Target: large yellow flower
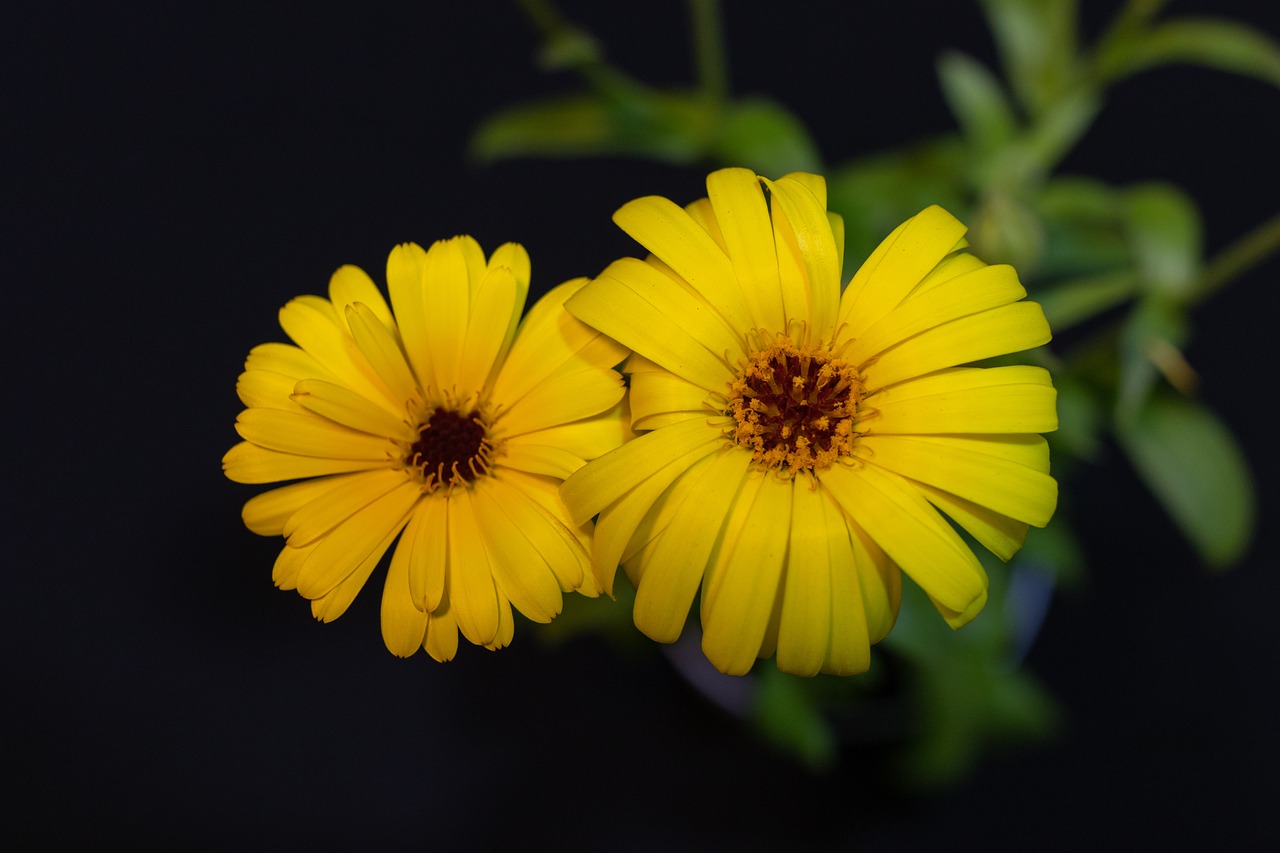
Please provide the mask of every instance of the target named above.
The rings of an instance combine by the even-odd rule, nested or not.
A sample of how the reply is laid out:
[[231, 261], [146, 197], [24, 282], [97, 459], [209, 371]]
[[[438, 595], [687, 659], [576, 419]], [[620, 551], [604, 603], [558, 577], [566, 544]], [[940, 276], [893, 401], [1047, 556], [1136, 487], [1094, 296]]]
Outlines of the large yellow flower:
[[1032, 366], [964, 367], [966, 363], [1045, 344], [1051, 336], [1039, 305], [1028, 303], [1014, 271], [964, 254], [964, 226], [941, 208], [930, 207], [897, 228], [840, 291], [842, 223], [827, 210], [824, 179], [802, 173], [770, 181], [740, 168], [710, 174], [708, 196], [684, 209], [661, 197], [639, 198], [618, 210], [614, 221], [653, 254], [647, 260], [619, 259], [566, 303], [569, 312], [630, 348], [631, 411], [637, 438], [568, 477], [560, 492], [577, 523], [598, 515], [592, 558], [606, 592], [620, 563], [636, 585], [634, 623], [655, 641], [677, 639], [699, 586], [703, 652], [723, 672], [738, 674], [776, 651], [778, 667], [790, 673], [857, 673], [869, 667], [870, 646], [887, 635], [896, 619], [902, 570], [921, 586], [953, 627], [969, 621], [986, 602], [987, 578], [974, 553], [939, 510], [1003, 560], [1019, 549], [1028, 525], [1043, 526], [1054, 511], [1057, 493], [1042, 432], [1056, 429], [1055, 394], [1046, 371]]
[[390, 253], [387, 269], [391, 308], [366, 273], [352, 265], [340, 268], [331, 279], [328, 299], [302, 295], [280, 310], [280, 325], [297, 346], [271, 342], [252, 349], [236, 388], [246, 407], [235, 424], [243, 440], [222, 460], [228, 478], [245, 484], [301, 480], [250, 499], [243, 518], [254, 533], [287, 537], [272, 574], [277, 585], [311, 599], [314, 616], [327, 622], [344, 613], [398, 534], [382, 597], [382, 631], [389, 650], [404, 657], [423, 647], [439, 661], [455, 655], [459, 632], [472, 643], [500, 649], [513, 635], [512, 605], [531, 620], [547, 622], [562, 609], [562, 590], [599, 594], [589, 560], [590, 525], [571, 522], [556, 492], [562, 479], [584, 463], [620, 445], [628, 433], [621, 402], [625, 390], [615, 367], [627, 353], [620, 345], [565, 313], [562, 302], [585, 284], [585, 278], [555, 287], [520, 321], [529, 286], [530, 266], [526, 251], [517, 244], [504, 244], [487, 261], [475, 240], [463, 236], [431, 246], [399, 245]]

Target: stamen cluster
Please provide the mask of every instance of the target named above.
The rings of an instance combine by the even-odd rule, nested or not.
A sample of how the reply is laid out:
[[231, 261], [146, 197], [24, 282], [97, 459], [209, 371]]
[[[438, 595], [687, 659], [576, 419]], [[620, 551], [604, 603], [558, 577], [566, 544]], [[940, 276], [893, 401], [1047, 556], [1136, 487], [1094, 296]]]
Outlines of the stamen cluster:
[[489, 472], [495, 447], [489, 438], [488, 429], [478, 410], [473, 410], [465, 414], [446, 408], [436, 408], [419, 428], [419, 438], [407, 449], [406, 466], [418, 468], [421, 473], [424, 492], [430, 494], [442, 487], [462, 486]]
[[855, 366], [820, 347], [798, 346], [789, 337], [779, 336], [772, 345], [754, 352], [730, 387], [727, 413], [737, 421], [731, 435], [737, 443], [753, 451], [753, 461], [791, 476], [802, 471], [826, 468], [842, 456], [851, 455], [854, 420], [865, 389]]

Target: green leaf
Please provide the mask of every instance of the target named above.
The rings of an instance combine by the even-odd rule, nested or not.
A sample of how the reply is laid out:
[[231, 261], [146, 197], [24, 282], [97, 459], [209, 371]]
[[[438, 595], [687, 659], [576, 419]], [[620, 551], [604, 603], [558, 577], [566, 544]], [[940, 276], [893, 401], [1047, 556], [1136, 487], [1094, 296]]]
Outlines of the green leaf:
[[713, 144], [712, 156], [722, 165], [747, 167], [761, 174], [776, 177], [795, 171], [822, 172], [821, 160], [816, 146], [804, 125], [791, 113], [773, 101], [757, 98], [737, 100], [727, 106]]
[[1167, 21], [1154, 27], [1140, 37], [1125, 40], [1106, 51], [1098, 59], [1098, 74], [1105, 79], [1115, 79], [1165, 64], [1179, 62], [1195, 64], [1252, 77], [1280, 87], [1280, 44], [1258, 29], [1236, 21], [1208, 18], [1181, 18]]
[[1163, 367], [1170, 365], [1169, 353], [1178, 353], [1186, 340], [1188, 332], [1187, 308], [1184, 304], [1158, 293], [1151, 293], [1140, 300], [1122, 324], [1119, 346], [1120, 381], [1117, 393], [1116, 418], [1120, 421], [1130, 420], [1145, 406]]
[[709, 130], [701, 102], [688, 95], [638, 94], [617, 101], [596, 95], [576, 95], [521, 105], [493, 114], [478, 127], [471, 140], [471, 153], [483, 162], [515, 157], [568, 157], [590, 155], [627, 154], [680, 163], [694, 162], [705, 155]]
[[814, 770], [825, 770], [836, 762], [838, 742], [834, 732], [808, 688], [811, 681], [780, 673], [774, 665], [764, 664], [757, 668], [758, 682], [752, 712], [754, 725], [765, 739]]
[[1142, 282], [1147, 289], [1180, 299], [1189, 299], [1196, 284], [1201, 265], [1202, 241], [1200, 218], [1194, 203], [1180, 190], [1168, 184], [1147, 184], [1131, 188], [1126, 194], [1125, 216], [1129, 240]]
[[1038, 273], [1044, 277], [1067, 278], [1087, 278], [1104, 273], [1112, 273], [1131, 266], [1130, 251], [1122, 230], [1123, 195], [1114, 188], [1100, 181], [1078, 177], [1062, 177], [1047, 182], [1033, 203], [1045, 227], [1045, 247]]
[[938, 61], [938, 72], [944, 96], [965, 137], [979, 155], [992, 153], [1011, 140], [1018, 129], [1018, 123], [1000, 82], [986, 67], [968, 55], [955, 51], [947, 51]]
[[989, 263], [1009, 263], [1025, 275], [1031, 273], [1037, 266], [1044, 247], [1044, 229], [1036, 212], [1012, 195], [993, 191], [986, 196], [972, 216], [970, 238], [974, 254]]
[[1222, 569], [1240, 557], [1251, 540], [1255, 516], [1254, 488], [1244, 456], [1231, 433], [1211, 410], [1190, 400], [1168, 396], [1152, 397], [1135, 418], [1117, 423], [1117, 436], [1136, 470], [1209, 566]]
[[1073, 83], [1075, 74], [1076, 32], [1076, 0], [983, 0], [982, 5], [996, 41], [1008, 79], [1024, 108], [1034, 116], [1056, 101]]
[[1115, 273], [1108, 273], [1067, 281], [1036, 293], [1035, 301], [1039, 302], [1044, 310], [1051, 329], [1060, 332], [1076, 324], [1114, 307], [1133, 297], [1137, 291], [1138, 276], [1134, 273], [1122, 271]]

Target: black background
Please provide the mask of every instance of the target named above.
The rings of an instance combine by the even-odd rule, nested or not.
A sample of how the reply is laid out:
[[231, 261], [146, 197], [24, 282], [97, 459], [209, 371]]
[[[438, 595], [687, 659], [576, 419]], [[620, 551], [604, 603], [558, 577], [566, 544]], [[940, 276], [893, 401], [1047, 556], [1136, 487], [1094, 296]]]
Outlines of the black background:
[[[508, 3], [416, 3], [357, 7], [15, 3], [0, 11], [3, 181], [7, 483], [4, 582], [0, 605], [8, 717], [4, 737], [7, 833], [31, 846], [318, 847], [489, 849], [501, 842], [572, 849], [902, 849], [925, 845], [1076, 849], [1108, 839], [1168, 846], [1237, 845], [1275, 835], [1277, 620], [1275, 440], [1277, 260], [1255, 270], [1198, 313], [1189, 357], [1202, 376], [1202, 395], [1238, 433], [1258, 475], [1261, 524], [1253, 549], [1233, 572], [1211, 576], [1149, 499], [1114, 449], [1076, 493], [1090, 571], [1085, 584], [1058, 597], [1028, 662], [1064, 707], [1068, 726], [1051, 745], [992, 754], [955, 791], [924, 797], [895, 796], [855, 753], [836, 772], [816, 776], [763, 748], [742, 728], [699, 700], [657, 656], [626, 653], [585, 639], [548, 650], [521, 624], [513, 647], [495, 655], [467, 646], [451, 665], [389, 656], [379, 639], [377, 578], [345, 617], [322, 627], [299, 597], [270, 586], [277, 543], [244, 530], [238, 508], [256, 490], [225, 481], [217, 463], [234, 440], [234, 380], [251, 345], [280, 338], [275, 310], [295, 293], [322, 292], [335, 266], [356, 262], [380, 280], [390, 246], [469, 232], [488, 250], [515, 239], [531, 251], [536, 288], [595, 271], [633, 248], [608, 217], [622, 202], [651, 192], [686, 201], [701, 194], [703, 171], [616, 159], [471, 165], [464, 155], [469, 132], [492, 109], [577, 84], [534, 69], [535, 35]], [[951, 128], [932, 71], [940, 50], [953, 46], [995, 60], [976, 3], [733, 2], [724, 4], [734, 91], [775, 95], [806, 121], [832, 164]], [[1122, 82], [1067, 167], [1121, 183], [1170, 178], [1202, 205], [1210, 253], [1277, 211], [1280, 90], [1218, 72], [1179, 66]], [[654, 83], [691, 79], [684, 4], [565, 4], [626, 68]], [[1173, 1], [1169, 13], [1234, 14], [1280, 36], [1275, 2]], [[1084, 2], [1086, 31], [1099, 30], [1114, 4]]]

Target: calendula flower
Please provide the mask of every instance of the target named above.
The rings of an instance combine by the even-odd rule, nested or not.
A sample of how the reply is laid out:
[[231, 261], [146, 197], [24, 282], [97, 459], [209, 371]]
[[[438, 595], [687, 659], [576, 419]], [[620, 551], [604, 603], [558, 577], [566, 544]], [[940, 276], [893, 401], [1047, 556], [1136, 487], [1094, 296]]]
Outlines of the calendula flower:
[[384, 585], [381, 618], [384, 641], [393, 654], [409, 656], [422, 646], [437, 661], [454, 657], [460, 633], [472, 643], [496, 649], [512, 641], [514, 607], [533, 621], [548, 622], [562, 609], [562, 590], [599, 594], [589, 560], [590, 525], [571, 522], [556, 492], [562, 479], [584, 463], [618, 446], [629, 433], [620, 401], [625, 391], [615, 367], [627, 353], [620, 345], [565, 313], [562, 302], [587, 282], [575, 279], [552, 290], [520, 322], [530, 280], [530, 260], [521, 245], [504, 244], [487, 260], [474, 239], [461, 237], [435, 243], [428, 252], [413, 243], [395, 247], [386, 265], [391, 307], [361, 269], [344, 265], [330, 279], [329, 299], [302, 295], [280, 310], [280, 325], [296, 345], [269, 343], [252, 349], [236, 388], [246, 407], [235, 424], [243, 440], [223, 457], [226, 476], [244, 484], [300, 480], [248, 500], [243, 520], [257, 534], [287, 537], [272, 574], [276, 584], [311, 599], [313, 615], [327, 622], [344, 613], [398, 535]]
[[919, 584], [953, 627], [967, 623], [985, 604], [988, 578], [971, 549], [943, 514], [1004, 560], [1018, 550], [1029, 525], [1044, 526], [1057, 504], [1043, 432], [1056, 429], [1055, 394], [1046, 371], [1033, 366], [964, 367], [968, 363], [1045, 344], [1051, 336], [1040, 306], [1028, 302], [1012, 268], [986, 265], [963, 251], [965, 227], [941, 208], [930, 207], [898, 227], [840, 291], [842, 223], [826, 211], [825, 183], [818, 175], [796, 174], [772, 182], [740, 168], [710, 174], [707, 198], [682, 209], [665, 198], [645, 197], [621, 207], [614, 221], [653, 254], [647, 260], [619, 259], [566, 303], [569, 312], [629, 347], [630, 409], [638, 437], [568, 477], [560, 492], [577, 523], [598, 515], [592, 559], [607, 591], [620, 563], [636, 586], [634, 622], [648, 637], [667, 643], [679, 637], [699, 586], [703, 651], [721, 671], [738, 675], [776, 651], [778, 668], [796, 674], [863, 672], [870, 664], [870, 646], [889, 634], [899, 607], [901, 570]]

